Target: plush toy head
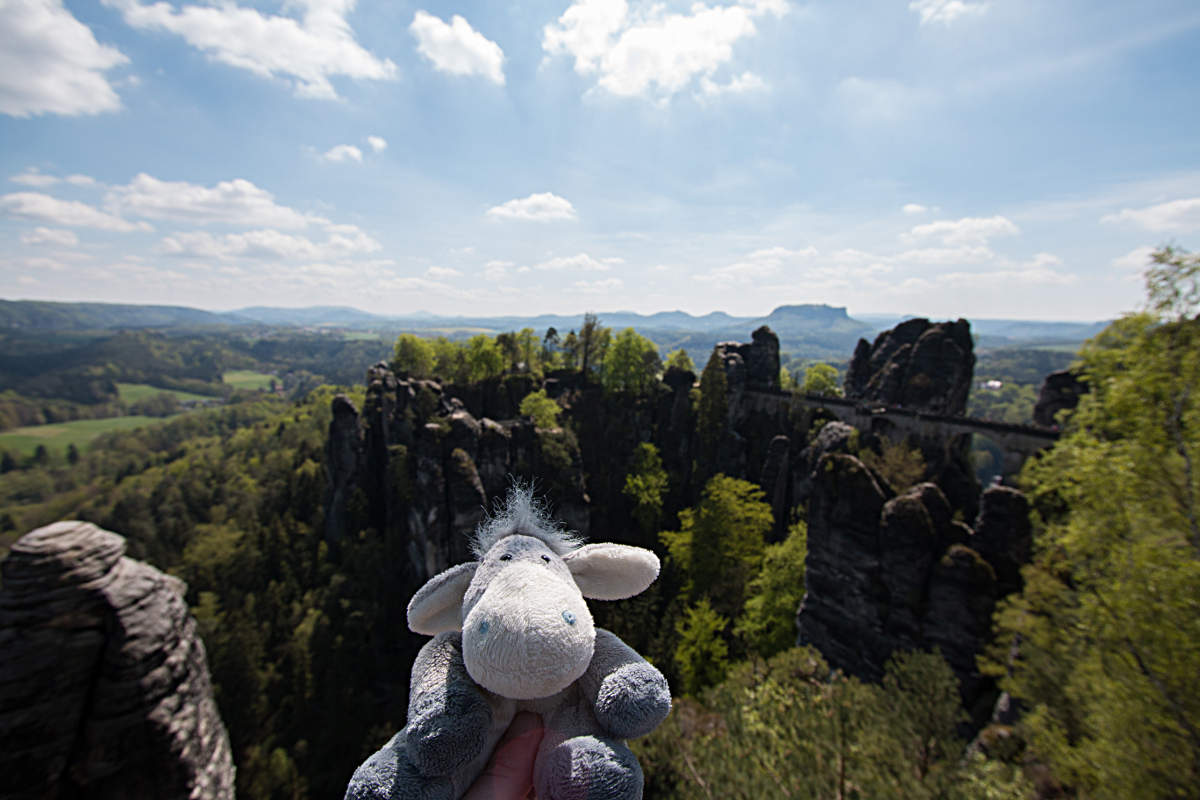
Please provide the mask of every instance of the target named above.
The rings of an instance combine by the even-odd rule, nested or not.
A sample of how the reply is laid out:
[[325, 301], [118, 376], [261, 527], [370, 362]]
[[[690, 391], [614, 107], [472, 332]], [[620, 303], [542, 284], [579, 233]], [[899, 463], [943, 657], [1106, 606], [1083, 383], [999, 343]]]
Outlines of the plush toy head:
[[462, 630], [463, 659], [471, 679], [491, 692], [515, 699], [544, 698], [560, 692], [584, 674], [592, 658], [595, 636], [593, 621], [584, 598], [618, 600], [643, 592], [657, 576], [660, 562], [651, 551], [619, 544], [581, 545], [577, 538], [554, 525], [533, 501], [529, 490], [518, 487], [511, 491], [504, 512], [480, 525], [473, 548], [478, 560], [459, 565], [432, 578], [414, 596], [408, 606], [409, 627], [417, 633], [432, 635], [451, 630]]

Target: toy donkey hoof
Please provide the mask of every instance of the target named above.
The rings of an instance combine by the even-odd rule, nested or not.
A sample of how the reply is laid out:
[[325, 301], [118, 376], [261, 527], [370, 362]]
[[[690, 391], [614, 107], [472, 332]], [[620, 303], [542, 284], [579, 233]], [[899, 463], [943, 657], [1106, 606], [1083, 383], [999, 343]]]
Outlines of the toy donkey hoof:
[[540, 714], [545, 730], [534, 765], [534, 787], [541, 800], [636, 800], [642, 796], [643, 772], [624, 740], [651, 732], [670, 711], [670, 691], [662, 674], [612, 633], [595, 627], [585, 599], [618, 600], [643, 592], [659, 574], [659, 559], [647, 549], [615, 544], [585, 544], [550, 521], [525, 488], [511, 490], [504, 510], [477, 529], [473, 549], [478, 560], [450, 568], [431, 579], [414, 595], [407, 609], [410, 629], [435, 637], [423, 647], [413, 665], [407, 727], [357, 770], [346, 793], [347, 800], [382, 800], [394, 798], [460, 798], [480, 773], [517, 712], [525, 710]]

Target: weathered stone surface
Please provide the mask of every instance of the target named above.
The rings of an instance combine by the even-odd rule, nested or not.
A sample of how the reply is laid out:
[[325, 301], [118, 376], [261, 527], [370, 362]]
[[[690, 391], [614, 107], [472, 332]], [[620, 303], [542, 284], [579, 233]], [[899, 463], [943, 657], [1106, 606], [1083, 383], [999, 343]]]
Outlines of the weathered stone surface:
[[985, 490], [981, 498], [980, 511], [974, 527], [973, 546], [994, 568], [999, 592], [1001, 596], [1020, 590], [1023, 584], [1020, 572], [1021, 567], [1029, 562], [1032, 554], [1032, 528], [1029, 516], [1030, 508], [1027, 498], [1019, 491], [1009, 487], [995, 486]]
[[325, 495], [325, 539], [334, 543], [345, 537], [347, 524], [346, 516], [349, 497], [356, 484], [361, 456], [361, 442], [358, 429], [359, 414], [353, 403], [343, 395], [337, 395], [332, 402], [332, 418], [325, 447], [326, 490]]
[[975, 360], [969, 323], [962, 319], [952, 322], [932, 323], [925, 318], [906, 320], [891, 330], [880, 333], [871, 346], [861, 339], [847, 370], [844, 387], [847, 397], [945, 415], [961, 415], [965, 413]]
[[1034, 408], [1033, 417], [1035, 423], [1047, 427], [1051, 427], [1057, 424], [1056, 418], [1059, 412], [1064, 410], [1073, 411], [1078, 404], [1080, 397], [1089, 391], [1088, 385], [1077, 375], [1069, 370], [1061, 370], [1047, 375], [1040, 389], [1038, 398]]
[[715, 345], [725, 365], [728, 385], [731, 391], [746, 389], [753, 391], [776, 391], [780, 389], [779, 378], [780, 362], [778, 337], [765, 325], [755, 330], [750, 343], [724, 342]]
[[789, 479], [790, 459], [790, 438], [781, 434], [772, 438], [768, 447], [766, 459], [762, 468], [759, 484], [764, 490], [767, 502], [771, 505], [774, 523], [769, 539], [774, 542], [782, 541], [785, 537], [791, 507], [790, 496], [791, 483]]
[[852, 455], [834, 452], [823, 456], [813, 474], [813, 489], [809, 503], [806, 594], [798, 614], [799, 643], [815, 645], [833, 666], [871, 680], [880, 677], [892, 652], [939, 648], [956, 674], [976, 728], [984, 722], [995, 698], [994, 682], [979, 675], [974, 659], [989, 638], [992, 612], [998, 598], [1015, 587], [1029, 547], [1028, 505], [1021, 493], [1009, 488], [990, 489], [975, 532], [953, 518], [950, 504], [936, 484], [922, 483], [895, 497]]
[[16, 542], [2, 565], [4, 583], [0, 598], [0, 798], [233, 798], [234, 770], [228, 738], [213, 699], [204, 648], [182, 597], [183, 582], [124, 556], [124, 539], [87, 522], [60, 522], [31, 532]]
[[[372, 529], [407, 557], [407, 563], [395, 565], [397, 578], [413, 591], [434, 574], [469, 557], [469, 537], [491, 502], [505, 493], [513, 476], [541, 481], [541, 485], [559, 487], [560, 516], [586, 533], [588, 523], [587, 500], [578, 448], [573, 439], [539, 433], [531, 423], [513, 419], [501, 422], [472, 413], [471, 405], [511, 411], [515, 418], [517, 403], [532, 388], [527, 376], [510, 376], [465, 389], [447, 389], [435, 380], [398, 380], [385, 362], [381, 362], [368, 369], [366, 398], [360, 416], [346, 398], [336, 398], [325, 457], [330, 489], [326, 497], [326, 538], [334, 543], [346, 534], [349, 525]], [[554, 452], [548, 456], [541, 451], [552, 438]]]

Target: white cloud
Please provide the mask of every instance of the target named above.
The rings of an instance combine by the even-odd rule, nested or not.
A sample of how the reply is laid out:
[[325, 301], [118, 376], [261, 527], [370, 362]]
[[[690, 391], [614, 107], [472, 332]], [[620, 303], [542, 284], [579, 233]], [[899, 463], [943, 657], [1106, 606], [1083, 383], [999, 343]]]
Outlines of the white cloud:
[[931, 237], [939, 238], [943, 244], [951, 246], [960, 245], [983, 245], [992, 237], [1004, 235], [1014, 235], [1020, 232], [1018, 227], [1005, 217], [997, 215], [989, 218], [977, 218], [969, 217], [956, 220], [941, 220], [917, 226], [902, 237], [907, 241], [914, 241]]
[[575, 209], [569, 201], [552, 193], [534, 193], [525, 198], [514, 199], [489, 209], [486, 214], [495, 218], [531, 221], [573, 220], [577, 218]]
[[372, 135], [367, 137], [368, 144], [373, 152], [379, 153], [386, 149], [387, 145], [387, 141], [383, 138], [379, 136]]
[[93, 178], [89, 176], [80, 174], [74, 174], [67, 176], [64, 180], [68, 183], [77, 186], [93, 186], [98, 182]]
[[138, 0], [102, 0], [103, 4], [118, 9], [130, 26], [144, 30], [161, 30], [179, 35], [190, 45], [217, 61], [264, 77], [290, 79], [298, 96], [329, 99], [338, 97], [329, 79], [338, 75], [358, 79], [384, 80], [395, 78], [397, 70], [392, 61], [375, 57], [359, 45], [346, 18], [356, 5], [356, 0], [290, 0], [283, 8], [300, 10], [299, 18], [264, 14], [256, 9], [237, 5], [230, 0], [206, 5], [185, 5], [178, 8], [167, 1], [144, 5]]
[[90, 205], [80, 202], [62, 200], [42, 193], [22, 192], [0, 196], [0, 210], [15, 217], [56, 225], [71, 227], [86, 227], [119, 232], [130, 232], [136, 230], [151, 230], [147, 223], [134, 224], [113, 214], [106, 213]]
[[800, 250], [793, 250], [779, 246], [771, 248], [761, 249], [752, 252], [742, 259], [730, 264], [714, 268], [705, 273], [694, 276], [698, 280], [710, 283], [719, 288], [756, 283], [777, 275], [785, 265], [793, 266], [817, 257], [820, 253], [812, 246]]
[[490, 260], [484, 266], [483, 277], [489, 281], [501, 281], [508, 277], [508, 269], [514, 266], [514, 262], [499, 260]]
[[1121, 256], [1112, 260], [1112, 266], [1125, 273], [1138, 277], [1142, 276], [1150, 264], [1152, 255], [1156, 248], [1149, 246], [1140, 246]]
[[727, 83], [719, 84], [707, 76], [702, 77], [699, 83], [701, 95], [708, 98], [717, 97], [727, 94], [739, 94], [764, 90], [766, 85], [762, 78], [755, 74], [747, 71], [730, 79]]
[[[195, 258], [218, 259], [252, 258], [257, 259], [314, 260], [336, 259], [356, 254], [374, 252], [382, 248], [378, 242], [354, 226], [330, 226], [331, 234], [325, 242], [315, 242], [306, 237], [289, 234], [271, 229], [262, 229], [219, 236], [203, 231], [181, 232], [164, 238], [160, 246], [165, 254]], [[352, 233], [343, 228], [353, 228]]]
[[548, 271], [609, 271], [613, 265], [624, 263], [623, 259], [615, 257], [598, 259], [584, 253], [580, 253], [573, 256], [555, 257], [533, 265], [533, 269]]
[[463, 273], [456, 269], [438, 266], [432, 266], [426, 270], [426, 276], [432, 279], [449, 279], [462, 277]]
[[[665, 98], [679, 92], [695, 80], [709, 80], [709, 85], [700, 89], [708, 94], [719, 85], [712, 79], [717, 70], [733, 60], [733, 45], [758, 33], [754, 20], [767, 14], [782, 16], [789, 8], [784, 0], [747, 0], [724, 6], [708, 6], [701, 2], [694, 3], [687, 14], [667, 13], [662, 5], [648, 5], [632, 15], [625, 0], [577, 0], [554, 22], [543, 28], [543, 48], [548, 55], [567, 55], [574, 58], [574, 69], [580, 75], [596, 77], [598, 87], [617, 96], [656, 95]], [[746, 73], [724, 85], [728, 87], [738, 86], [741, 91], [757, 88]]]
[[422, 10], [417, 10], [409, 29], [417, 41], [418, 52], [433, 64], [437, 70], [451, 74], [464, 76], [479, 75], [501, 86], [506, 82], [503, 72], [504, 53], [499, 45], [480, 34], [461, 15], [454, 15], [449, 24]]
[[997, 254], [987, 246], [975, 245], [973, 246], [920, 248], [906, 250], [896, 255], [896, 260], [912, 264], [939, 265], [945, 265], [967, 263], [983, 263], [993, 260]]
[[54, 185], [60, 182], [60, 178], [40, 172], [36, 167], [30, 167], [22, 173], [10, 177], [10, 181], [19, 184], [38, 188], [42, 188]]
[[356, 162], [361, 163], [363, 159], [362, 151], [357, 147], [352, 145], [342, 144], [333, 147], [321, 156], [325, 160], [336, 163], [342, 163], [352, 160]]
[[40, 226], [21, 235], [20, 240], [23, 244], [34, 245], [75, 246], [78, 242], [78, 238], [72, 231], [60, 229], [53, 229]]
[[1118, 213], [1105, 216], [1102, 221], [1108, 223], [1131, 223], [1147, 230], [1158, 233], [1189, 233], [1200, 230], [1200, 197], [1195, 197], [1167, 202], [1141, 209], [1124, 209]]
[[223, 223], [247, 227], [258, 226], [269, 228], [301, 228], [311, 223], [326, 223], [322, 218], [304, 214], [276, 203], [271, 193], [244, 179], [219, 182], [212, 188], [181, 181], [163, 181], [141, 172], [127, 186], [115, 187], [106, 195], [105, 204], [109, 211], [151, 219], [185, 221], [197, 224]]
[[928, 210], [926, 206], [915, 203], [907, 203], [901, 209], [904, 214], [911, 215], [917, 215], [925, 213]]
[[940, 23], [948, 25], [957, 18], [980, 14], [986, 11], [989, 4], [985, 2], [968, 2], [964, 0], [913, 0], [908, 7], [920, 16], [920, 24], [925, 25]]
[[80, 115], [116, 111], [122, 102], [103, 72], [127, 62], [128, 58], [115, 48], [98, 43], [90, 29], [76, 19], [60, 0], [5, 0], [0, 6], [3, 22], [0, 26], [0, 113], [21, 117], [43, 114]]
[[623, 281], [618, 278], [610, 278], [593, 281], [577, 281], [572, 284], [573, 289], [577, 292], [591, 294], [600, 294], [605, 293], [619, 289], [623, 287]]

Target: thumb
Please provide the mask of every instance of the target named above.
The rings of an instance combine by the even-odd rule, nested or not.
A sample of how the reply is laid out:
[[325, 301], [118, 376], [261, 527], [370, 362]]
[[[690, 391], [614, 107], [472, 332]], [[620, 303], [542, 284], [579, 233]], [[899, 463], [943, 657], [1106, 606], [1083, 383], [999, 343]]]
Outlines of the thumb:
[[520, 712], [516, 716], [503, 737], [497, 744], [489, 761], [483, 772], [464, 796], [462, 800], [524, 800], [533, 786], [532, 775], [534, 762], [544, 730], [540, 716], [529, 712]]

